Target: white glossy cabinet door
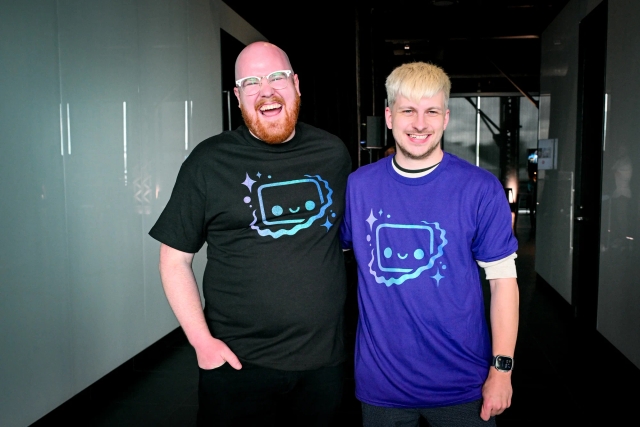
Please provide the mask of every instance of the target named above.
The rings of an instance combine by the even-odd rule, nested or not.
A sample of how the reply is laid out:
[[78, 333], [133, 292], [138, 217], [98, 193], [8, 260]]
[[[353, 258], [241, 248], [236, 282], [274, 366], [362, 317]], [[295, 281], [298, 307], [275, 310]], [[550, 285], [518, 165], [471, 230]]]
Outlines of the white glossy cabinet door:
[[57, 46], [56, 1], [30, 1], [26, 11], [23, 2], [0, 2], [0, 111], [0, 299], [0, 426], [25, 426], [73, 394], [70, 380], [72, 368], [69, 349], [71, 345], [70, 292], [66, 267], [67, 257], [63, 158], [61, 153], [60, 109]]
[[[179, 326], [164, 296], [158, 273], [158, 243], [147, 235], [168, 200], [180, 166], [196, 144], [221, 129], [218, 1], [200, 0], [104, 0], [35, 0], [27, 2], [0, 2], [0, 129], [0, 326], [0, 426], [27, 426]], [[197, 278], [203, 277], [204, 248], [193, 263]]]
[[140, 68], [143, 77], [140, 81], [140, 102], [141, 148], [144, 160], [134, 179], [137, 190], [143, 239], [144, 298], [146, 340], [149, 345], [178, 325], [173, 316], [166, 316], [170, 309], [160, 283], [158, 269], [159, 243], [148, 236], [148, 232], [156, 221], [169, 199], [179, 168], [193, 147], [190, 132], [190, 117], [192, 105], [189, 97], [188, 74], [189, 61], [188, 48], [189, 39], [188, 4], [186, 0], [172, 0], [164, 2], [162, 7], [158, 7], [155, 0], [139, 0], [139, 8], [154, 11], [139, 18], [139, 32]]
[[137, 89], [140, 76], [138, 61], [137, 5], [135, 0], [121, 0], [117, 2], [88, 2], [80, 0], [58, 0], [61, 99], [64, 109], [67, 140], [65, 154], [65, 185], [67, 201], [70, 282], [72, 287], [74, 387], [84, 387], [131, 357], [143, 347], [144, 304], [141, 248], [142, 232], [139, 216], [135, 210], [134, 193], [129, 174], [139, 161], [139, 98]]

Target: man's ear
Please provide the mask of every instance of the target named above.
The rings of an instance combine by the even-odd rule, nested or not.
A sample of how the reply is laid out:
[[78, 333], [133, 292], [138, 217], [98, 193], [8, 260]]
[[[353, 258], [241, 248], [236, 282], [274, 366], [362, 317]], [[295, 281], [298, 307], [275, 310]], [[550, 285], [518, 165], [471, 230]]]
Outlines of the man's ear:
[[386, 107], [385, 110], [385, 119], [388, 129], [392, 129], [392, 113], [390, 107]]
[[238, 101], [238, 106], [240, 109], [241, 104], [241, 100], [239, 90], [237, 87], [234, 87], [234, 93]]
[[446, 130], [447, 125], [448, 125], [450, 115], [450, 111], [451, 110], [447, 109], [444, 117], [444, 121], [443, 130]]
[[295, 73], [293, 77], [294, 85], [294, 86], [299, 96], [301, 96], [301, 94], [299, 86], [299, 81], [297, 73], [296, 75]]

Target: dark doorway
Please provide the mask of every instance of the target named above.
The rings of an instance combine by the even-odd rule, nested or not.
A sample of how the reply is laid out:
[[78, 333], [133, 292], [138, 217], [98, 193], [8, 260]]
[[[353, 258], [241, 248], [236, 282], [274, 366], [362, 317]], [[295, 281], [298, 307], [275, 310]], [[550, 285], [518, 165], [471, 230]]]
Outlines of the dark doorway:
[[601, 211], [602, 162], [605, 95], [607, 20], [608, 2], [605, 0], [584, 18], [579, 26], [578, 111], [576, 141], [576, 174], [574, 204], [574, 223], [573, 246], [572, 303], [574, 314], [579, 323], [589, 329], [596, 329], [597, 319], [598, 282], [599, 275]]

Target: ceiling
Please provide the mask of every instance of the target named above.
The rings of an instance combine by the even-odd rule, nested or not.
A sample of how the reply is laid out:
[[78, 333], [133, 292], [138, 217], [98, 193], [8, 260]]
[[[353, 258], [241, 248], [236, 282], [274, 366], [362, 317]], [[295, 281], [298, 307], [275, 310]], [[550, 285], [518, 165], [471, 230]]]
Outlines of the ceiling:
[[314, 53], [325, 42], [326, 55], [319, 55], [318, 60], [338, 60], [353, 64], [341, 45], [353, 46], [360, 63], [361, 72], [381, 75], [380, 81], [396, 66], [404, 62], [417, 60], [435, 63], [442, 66], [452, 79], [452, 93], [527, 93], [535, 95], [539, 89], [540, 57], [540, 35], [569, 0], [390, 0], [385, 2], [328, 0], [278, 8], [235, 0], [224, 0], [227, 4], [272, 42], [281, 46], [292, 56], [292, 49], [304, 51], [306, 47], [313, 46]]

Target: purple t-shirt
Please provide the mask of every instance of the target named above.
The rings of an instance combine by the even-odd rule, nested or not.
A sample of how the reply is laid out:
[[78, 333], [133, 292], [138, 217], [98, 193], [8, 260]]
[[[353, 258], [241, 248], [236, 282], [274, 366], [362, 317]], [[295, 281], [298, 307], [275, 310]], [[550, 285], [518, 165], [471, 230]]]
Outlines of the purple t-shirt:
[[510, 209], [501, 183], [490, 173], [446, 152], [442, 162], [432, 173], [420, 178], [405, 178], [394, 171], [390, 157], [360, 168], [351, 174], [348, 181], [346, 210], [341, 230], [343, 248], [353, 248], [358, 266], [359, 317], [355, 359], [356, 395], [359, 400], [372, 405], [391, 407], [437, 407], [469, 402], [481, 398], [481, 390], [488, 373], [491, 351], [490, 339], [485, 318], [482, 288], [476, 260], [488, 262], [504, 258], [517, 250], [517, 241], [512, 233]]

